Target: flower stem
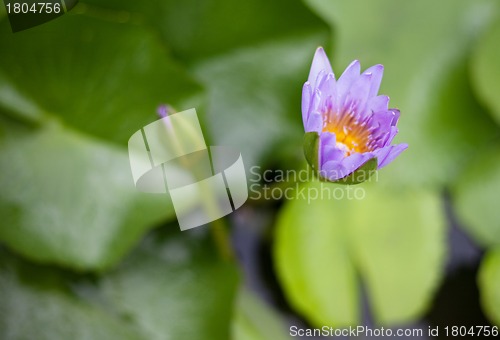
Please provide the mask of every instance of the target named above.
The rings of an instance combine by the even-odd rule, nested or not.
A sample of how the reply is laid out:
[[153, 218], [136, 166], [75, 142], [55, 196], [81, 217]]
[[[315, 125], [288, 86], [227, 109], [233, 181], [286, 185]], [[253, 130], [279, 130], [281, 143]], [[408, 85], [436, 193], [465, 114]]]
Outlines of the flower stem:
[[[233, 250], [228, 232], [228, 228], [223, 218], [219, 218], [211, 222], [210, 228], [215, 245], [221, 258], [227, 261], [231, 261], [234, 260]], [[220, 210], [216, 202], [217, 197], [212, 196], [212, 190], [206, 182], [199, 182], [202, 205], [208, 216], [220, 216]], [[175, 131], [173, 131], [171, 125], [166, 124], [166, 128], [170, 131], [167, 135], [169, 138], [169, 145], [175, 149], [177, 153], [182, 155], [186, 154], [184, 150], [183, 140], [185, 143], [187, 137], [182, 137], [180, 140], [175, 137]], [[171, 105], [161, 105], [157, 111], [160, 117], [165, 118], [177, 112]], [[185, 171], [191, 171], [196, 177], [196, 166], [194, 169], [188, 160], [181, 159], [181, 163]], [[183, 131], [177, 131], [177, 133], [181, 133], [189, 136], [189, 126], [185, 125]], [[205, 145], [205, 141], [201, 139], [196, 141], [201, 145], [201, 144]], [[192, 135], [193, 140], [199, 137], [195, 134]]]
[[[220, 218], [210, 222], [210, 228], [215, 245], [222, 259], [229, 261], [234, 260], [234, 255], [228, 231], [228, 227], [225, 218]], [[203, 207], [209, 216], [220, 216], [220, 209], [215, 201], [210, 189], [205, 182], [200, 182], [200, 192], [202, 197]]]
[[226, 222], [224, 218], [212, 221], [210, 228], [215, 245], [222, 259], [226, 261], [234, 261], [234, 254], [229, 235]]

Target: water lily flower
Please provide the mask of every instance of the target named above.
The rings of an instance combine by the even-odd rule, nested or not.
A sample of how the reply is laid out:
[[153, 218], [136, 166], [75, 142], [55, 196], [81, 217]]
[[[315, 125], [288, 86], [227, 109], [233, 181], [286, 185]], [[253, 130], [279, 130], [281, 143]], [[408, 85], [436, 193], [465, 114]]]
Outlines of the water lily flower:
[[[390, 145], [398, 131], [397, 124], [400, 114], [399, 109], [388, 109], [389, 97], [378, 94], [383, 74], [383, 65], [375, 65], [360, 74], [360, 63], [356, 60], [351, 63], [340, 77], [336, 79], [325, 51], [320, 46], [315, 53], [307, 82], [303, 85], [302, 102], [302, 114], [305, 131], [304, 148], [306, 159], [322, 180], [334, 182], [343, 181], [362, 170], [373, 171], [389, 164], [403, 151], [407, 148], [407, 144]], [[358, 183], [360, 180], [352, 179], [350, 183]], [[365, 175], [363, 181], [369, 177]]]

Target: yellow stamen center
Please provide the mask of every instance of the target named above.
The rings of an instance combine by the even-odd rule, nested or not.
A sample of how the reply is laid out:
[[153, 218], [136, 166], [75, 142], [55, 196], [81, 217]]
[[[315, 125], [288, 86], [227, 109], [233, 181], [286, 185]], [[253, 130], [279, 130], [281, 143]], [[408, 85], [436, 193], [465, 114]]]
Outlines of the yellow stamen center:
[[370, 133], [366, 127], [366, 123], [360, 123], [351, 114], [347, 113], [345, 114], [328, 114], [327, 117], [333, 117], [330, 119], [326, 119], [323, 128], [323, 132], [327, 131], [336, 134], [336, 139], [337, 147], [345, 152], [345, 155], [348, 156], [353, 153], [363, 153], [371, 150], [368, 144], [370, 139]]

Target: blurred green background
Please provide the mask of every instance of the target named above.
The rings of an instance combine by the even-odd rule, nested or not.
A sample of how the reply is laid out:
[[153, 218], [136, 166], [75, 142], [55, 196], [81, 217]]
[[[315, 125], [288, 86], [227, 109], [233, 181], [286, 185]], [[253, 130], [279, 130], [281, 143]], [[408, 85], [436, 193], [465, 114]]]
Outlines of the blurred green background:
[[[500, 3], [496, 0], [422, 0], [418, 1], [378, 0], [176, 1], [82, 0], [71, 12], [49, 23], [12, 34], [3, 6], [0, 13], [0, 339], [287, 339], [289, 324], [305, 327], [364, 325], [392, 327], [407, 326], [500, 325]], [[196, 107], [211, 145], [230, 145], [242, 151], [246, 167], [276, 170], [301, 169], [304, 165], [302, 150], [301, 90], [317, 46], [325, 46], [337, 76], [354, 59], [360, 59], [363, 69], [379, 62], [386, 67], [381, 93], [391, 96], [391, 105], [402, 111], [397, 142], [407, 142], [410, 148], [378, 175], [379, 182], [359, 185], [367, 192], [364, 200], [287, 200], [249, 201], [239, 211], [225, 219], [236, 256], [232, 261], [221, 258], [208, 226], [180, 233], [169, 197], [138, 193], [133, 185], [126, 149], [128, 137], [145, 125], [156, 120], [156, 106], [167, 102], [179, 110]], [[305, 188], [314, 188], [318, 183], [304, 183]]]

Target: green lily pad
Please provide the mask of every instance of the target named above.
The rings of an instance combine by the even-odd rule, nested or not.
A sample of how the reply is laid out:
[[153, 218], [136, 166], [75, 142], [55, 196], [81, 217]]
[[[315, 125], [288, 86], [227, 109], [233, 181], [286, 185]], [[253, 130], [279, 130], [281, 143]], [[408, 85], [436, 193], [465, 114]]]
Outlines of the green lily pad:
[[31, 264], [0, 249], [0, 337], [7, 340], [28, 339], [52, 340], [57, 339], [94, 339], [98, 340], [129, 339], [145, 340], [166, 339], [229, 339], [233, 306], [238, 280], [238, 274], [234, 265], [220, 260], [214, 250], [208, 233], [192, 232], [179, 233], [171, 229], [162, 228], [147, 235], [136, 249], [129, 254], [121, 264], [109, 272], [100, 276], [77, 274], [53, 267]]
[[0, 224], [0, 239], [11, 248], [33, 260], [46, 263], [51, 262], [81, 270], [90, 269], [102, 269], [116, 262], [141, 236], [147, 228], [174, 214], [169, 198], [165, 195], [150, 195], [137, 192], [130, 174], [128, 158], [125, 150], [98, 142], [68, 129], [55, 122], [45, 124], [43, 128], [27, 128], [4, 118], [0, 119], [0, 170], [2, 168], [0, 202], [0, 212], [3, 218]]
[[486, 255], [481, 266], [478, 278], [482, 305], [484, 310], [494, 324], [500, 327], [500, 285], [498, 284], [500, 281], [500, 249], [497, 248], [490, 251]]
[[233, 264], [220, 260], [209, 239], [204, 238], [197, 229], [180, 234], [160, 231], [145, 238], [138, 249], [129, 256], [119, 267], [104, 278], [101, 284], [101, 289], [105, 298], [118, 314], [127, 315], [142, 329], [147, 339], [191, 339], [196, 340], [229, 338], [232, 314], [238, 279], [238, 272]]
[[[89, 13], [106, 13], [103, 9], [107, 10], [111, 21], [119, 13], [133, 20], [141, 20], [141, 23], [149, 25], [158, 31], [163, 40], [167, 42], [175, 55], [182, 60], [186, 60], [190, 64], [203, 59], [212, 58], [236, 49], [293, 36], [299, 36], [307, 30], [324, 29], [324, 24], [306, 7], [299, 1], [277, 0], [271, 2], [263, 0], [254, 0], [242, 2], [238, 2], [227, 0], [205, 0], [202, 5], [198, 0], [186, 0], [181, 3], [175, 0], [143, 2], [135, 1], [105, 0], [82, 0], [80, 10]], [[117, 11], [109, 13], [109, 8]]]
[[476, 241], [485, 246], [496, 246], [500, 245], [500, 221], [498, 217], [498, 194], [500, 191], [500, 149], [497, 145], [486, 150], [476, 157], [472, 159], [452, 188], [454, 207], [459, 217], [463, 227], [473, 236]]
[[299, 187], [293, 200], [287, 202], [278, 219], [274, 252], [275, 265], [279, 278], [287, 297], [294, 307], [315, 326], [326, 325], [336, 327], [359, 324], [361, 318], [359, 308], [360, 302], [358, 273], [366, 287], [377, 324], [394, 325], [417, 319], [425, 312], [439, 281], [444, 257], [445, 219], [439, 196], [434, 192], [417, 189], [409, 191], [389, 191], [371, 183], [353, 187], [337, 186], [314, 182]]
[[285, 340], [290, 338], [286, 332], [287, 328], [280, 316], [262, 301], [259, 297], [245, 289], [242, 289], [239, 295], [233, 323], [232, 333], [233, 335], [232, 339], [237, 340]]
[[500, 99], [498, 95], [500, 91], [500, 64], [498, 60], [500, 49], [498, 42], [500, 38], [500, 19], [497, 18], [489, 30], [480, 40], [476, 49], [473, 54], [471, 75], [475, 91], [481, 100], [490, 110], [490, 112], [497, 123], [500, 124]]
[[25, 275], [33, 277], [36, 269], [25, 264], [20, 264], [5, 256], [5, 251], [0, 251], [0, 298], [2, 302], [0, 306], [0, 337], [5, 340], [26, 339], [52, 340], [57, 339], [70, 339], [81, 340], [85, 339], [106, 340], [140, 340], [145, 339], [137, 329], [125, 321], [73, 296], [59, 283], [59, 278], [54, 276], [52, 271], [46, 270], [42, 273], [38, 272], [39, 278], [46, 281], [42, 286], [40, 282], [27, 282]]
[[[28, 109], [40, 111], [51, 117], [56, 117], [77, 131], [125, 146], [132, 134], [145, 125], [157, 119], [156, 108], [160, 103], [168, 103], [177, 108], [188, 108], [201, 102], [195, 99], [201, 94], [201, 88], [183, 69], [170, 58], [167, 48], [151, 31], [136, 25], [111, 22], [82, 15], [72, 13], [32, 29], [13, 34], [8, 27], [8, 20], [4, 19], [0, 25], [0, 36], [3, 52], [0, 56], [0, 84], [5, 84], [0, 94], [0, 106], [19, 116], [26, 115]], [[21, 98], [32, 105], [28, 108], [25, 104], [23, 111], [16, 107]], [[10, 102], [18, 97], [17, 102]], [[43, 121], [45, 117], [37, 117]]]
[[[1, 111], [0, 167], [2, 171], [0, 201], [0, 208], [3, 218], [0, 228], [0, 239], [12, 249], [33, 260], [55, 263], [81, 270], [103, 269], [117, 262], [137, 241], [147, 229], [175, 215], [167, 195], [149, 195], [139, 193], [134, 187], [126, 150], [128, 138], [145, 125], [157, 119], [156, 108], [160, 103], [167, 102], [178, 107], [190, 107], [198, 103], [201, 88], [179, 65], [172, 61], [165, 46], [152, 31], [129, 23], [118, 23], [82, 15], [68, 14], [60, 18], [35, 28], [14, 34], [10, 30], [6, 17], [0, 23], [0, 38], [2, 42], [2, 52], [0, 56], [0, 107]], [[29, 127], [19, 123], [28, 123]]]

